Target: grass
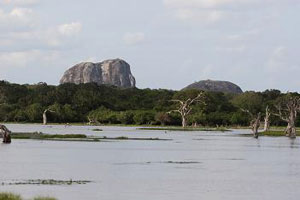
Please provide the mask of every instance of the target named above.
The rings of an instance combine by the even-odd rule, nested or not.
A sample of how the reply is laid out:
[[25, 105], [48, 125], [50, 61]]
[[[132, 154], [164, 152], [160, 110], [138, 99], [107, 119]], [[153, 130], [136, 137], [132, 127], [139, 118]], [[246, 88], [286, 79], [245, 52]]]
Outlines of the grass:
[[101, 140], [133, 140], [148, 141], [169, 141], [172, 139], [168, 139], [152, 138], [130, 138], [125, 136], [115, 137], [107, 137], [106, 136], [98, 138]]
[[101, 129], [92, 129], [92, 131], [99, 132], [104, 131]]
[[56, 135], [45, 134], [39, 132], [35, 132], [31, 133], [11, 133], [12, 139], [24, 139], [41, 140], [60, 141], [68, 141], [73, 142], [71, 141], [78, 142], [99, 142], [102, 140], [141, 140], [150, 141], [148, 140], [155, 141], [161, 140], [163, 141], [170, 140], [170, 139], [150, 138], [130, 138], [125, 136], [115, 137], [106, 137], [108, 136], [100, 137], [87, 137], [86, 135], [80, 134], [68, 134], [60, 135], [56, 134]]
[[[266, 136], [279, 137], [286, 136], [286, 133], [284, 131], [280, 130], [273, 130], [269, 131], [260, 133], [261, 136]], [[297, 132], [297, 136], [300, 136], [300, 132]]]
[[21, 196], [19, 195], [18, 195], [11, 193], [0, 193], [0, 200], [22, 200]]
[[38, 179], [36, 180], [30, 180], [18, 181], [6, 183], [2, 183], [2, 185], [82, 185], [86, 184], [91, 183], [91, 181], [83, 180], [63, 180], [45, 179]]
[[55, 135], [45, 134], [38, 132], [34, 132], [32, 133], [12, 133], [11, 136], [14, 139], [41, 139], [39, 140], [48, 139], [86, 139], [87, 137], [86, 135], [80, 134], [66, 134], [62, 135], [56, 134]]
[[50, 197], [36, 197], [32, 200], [58, 200], [56, 198]]
[[187, 128], [171, 127], [161, 127], [163, 128], [158, 127], [154, 127], [152, 128], [138, 128], [138, 130], [154, 130], [171, 131], [221, 131], [219, 132], [231, 131], [223, 127], [217, 128]]
[[101, 140], [131, 140], [150, 141], [166, 141], [171, 139], [150, 138], [130, 138], [125, 136], [115, 137], [106, 137], [108, 136], [100, 137], [87, 137], [86, 135], [80, 134], [68, 134], [60, 135], [56, 134], [56, 135], [45, 134], [39, 132], [35, 132], [31, 133], [11, 133], [12, 139], [24, 139], [41, 140], [60, 141], [80, 142], [101, 142]]
[[61, 134], [63, 135], [57, 134], [53, 135], [41, 133], [39, 132], [35, 132], [31, 133], [11, 133], [12, 139], [26, 139], [39, 140], [58, 141], [77, 142], [100, 142], [99, 138], [86, 137], [88, 136], [81, 134]]
[[[4, 192], [3, 192], [1, 193], [0, 194], [0, 200], [24, 200], [21, 196], [16, 194]], [[50, 197], [37, 197], [33, 198], [33, 200], [56, 200], [56, 198]]]

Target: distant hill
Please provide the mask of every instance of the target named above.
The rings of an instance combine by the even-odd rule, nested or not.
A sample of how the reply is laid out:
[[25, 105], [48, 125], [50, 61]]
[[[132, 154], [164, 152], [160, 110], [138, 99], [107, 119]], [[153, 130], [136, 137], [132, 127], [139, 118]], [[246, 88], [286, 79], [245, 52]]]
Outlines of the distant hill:
[[210, 91], [219, 92], [230, 93], [239, 94], [243, 93], [242, 89], [237, 85], [228, 81], [224, 81], [206, 80], [201, 80], [203, 81], [196, 82], [184, 88], [183, 90], [188, 89], [197, 89], [205, 91]]

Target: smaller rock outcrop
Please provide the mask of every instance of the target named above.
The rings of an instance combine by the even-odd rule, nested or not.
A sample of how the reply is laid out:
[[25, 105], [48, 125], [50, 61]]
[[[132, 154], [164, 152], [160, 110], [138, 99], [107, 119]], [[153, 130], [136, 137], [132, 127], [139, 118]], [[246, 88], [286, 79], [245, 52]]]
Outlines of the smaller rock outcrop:
[[196, 82], [184, 88], [184, 90], [187, 89], [197, 89], [205, 91], [222, 92], [227, 93], [231, 93], [238, 94], [243, 93], [242, 89], [240, 87], [233, 83], [227, 81], [223, 81], [205, 80], [201, 80], [203, 81]]

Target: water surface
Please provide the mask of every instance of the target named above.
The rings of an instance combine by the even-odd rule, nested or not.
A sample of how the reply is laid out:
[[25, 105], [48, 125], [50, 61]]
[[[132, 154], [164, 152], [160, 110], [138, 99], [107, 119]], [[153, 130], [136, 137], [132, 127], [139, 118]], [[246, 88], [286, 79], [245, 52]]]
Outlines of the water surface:
[[[26, 198], [38, 195], [47, 195], [54, 196], [61, 200], [74, 200], [78, 199], [93, 200], [97, 199], [106, 200], [172, 200], [180, 200], [184, 199], [195, 200], [203, 199], [220, 200], [260, 199], [269, 200], [285, 199], [294, 200], [300, 199], [300, 145], [299, 139], [293, 140], [283, 137], [261, 137], [257, 140], [249, 137], [242, 137], [237, 134], [250, 131], [244, 130], [236, 130], [232, 132], [173, 132], [142, 130], [138, 130], [134, 127], [101, 127], [104, 132], [96, 132], [91, 129], [100, 127], [70, 126], [15, 125], [9, 124], [7, 125], [13, 132], [28, 132], [37, 131], [50, 134], [84, 134], [92, 136], [153, 138], [172, 139], [168, 141], [115, 141], [95, 143], [87, 142], [68, 142], [25, 140], [15, 140], [9, 145], [0, 144], [0, 191], [10, 191], [22, 194]], [[7, 183], [30, 180], [34, 179], [81, 180], [93, 181], [84, 185], [75, 184], [71, 185], [7, 185]]]

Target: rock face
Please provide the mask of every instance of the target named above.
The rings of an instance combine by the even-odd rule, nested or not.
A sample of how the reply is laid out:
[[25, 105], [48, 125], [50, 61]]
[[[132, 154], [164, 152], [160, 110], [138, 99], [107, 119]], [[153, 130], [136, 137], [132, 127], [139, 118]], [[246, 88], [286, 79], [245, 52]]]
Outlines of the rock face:
[[111, 59], [113, 60], [108, 60], [98, 63], [84, 62], [76, 65], [66, 71], [60, 81], [60, 84], [67, 83], [73, 83], [77, 84], [94, 82], [100, 85], [103, 84], [112, 85], [125, 88], [135, 87], [136, 84], [134, 76], [131, 74], [130, 65], [123, 60], [119, 59]]
[[211, 91], [218, 92], [231, 93], [238, 94], [243, 93], [242, 89], [240, 87], [233, 83], [226, 81], [220, 81], [208, 80], [204, 80], [192, 84], [188, 86], [185, 88], [183, 89], [197, 89], [205, 91]]

